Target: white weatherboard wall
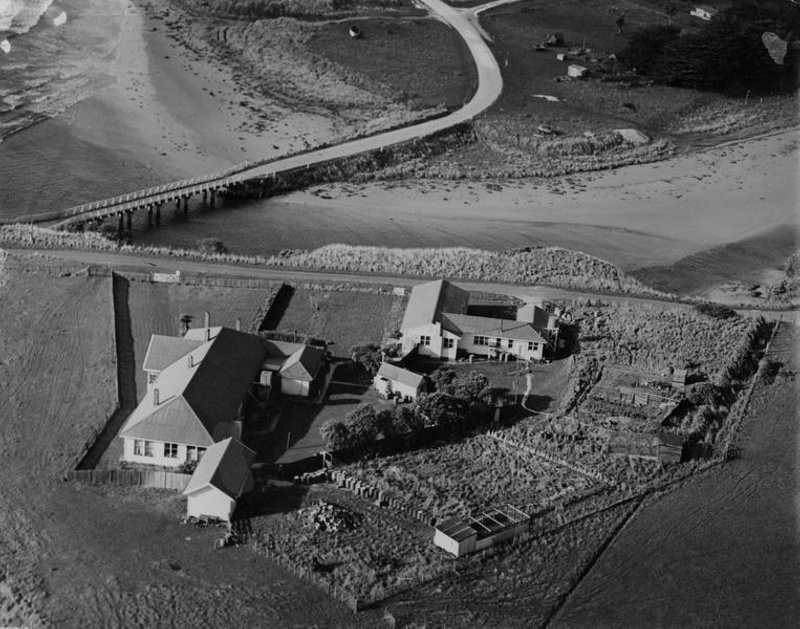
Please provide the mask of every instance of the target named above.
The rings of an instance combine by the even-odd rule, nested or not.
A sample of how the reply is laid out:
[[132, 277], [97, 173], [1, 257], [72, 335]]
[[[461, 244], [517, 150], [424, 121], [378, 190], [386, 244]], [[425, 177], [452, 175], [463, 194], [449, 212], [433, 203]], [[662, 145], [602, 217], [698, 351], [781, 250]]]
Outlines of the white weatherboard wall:
[[310, 384], [308, 381], [294, 380], [295, 379], [281, 378], [281, 392], [286, 395], [301, 396], [308, 397], [310, 389]]
[[[499, 352], [506, 352], [512, 354], [518, 358], [528, 360], [541, 360], [543, 356], [544, 346], [544, 342], [536, 342], [533, 350], [528, 350], [528, 345], [529, 341], [504, 338], [499, 338], [499, 346], [497, 343], [498, 337], [489, 337], [489, 341], [492, 345], [479, 345], [474, 343], [474, 335], [466, 333], [459, 346], [462, 350], [472, 354], [483, 355], [487, 355], [493, 350]], [[509, 348], [509, 340], [513, 341]]]
[[470, 536], [460, 542], [454, 539], [437, 529], [434, 535], [434, 544], [448, 552], [458, 557], [471, 552], [475, 550], [477, 535]]
[[[403, 353], [405, 354], [409, 352], [419, 343], [422, 336], [426, 336], [430, 337], [430, 345], [419, 345], [418, 349], [419, 355], [445, 358], [451, 360], [455, 360], [457, 355], [457, 350], [459, 343], [459, 336], [445, 330], [443, 330], [440, 323], [431, 323], [425, 325], [403, 331]], [[443, 339], [453, 339], [452, 348], [444, 349]]]
[[220, 490], [210, 486], [207, 486], [187, 496], [187, 516], [199, 518], [204, 516], [229, 521], [236, 505], [236, 500], [231, 498]]
[[153, 445], [153, 456], [138, 455], [134, 454], [134, 439], [124, 438], [123, 460], [128, 462], [171, 467], [177, 467], [187, 460], [187, 444], [178, 444], [178, 451], [177, 458], [170, 458], [163, 456], [164, 452], [164, 442], [150, 441]]

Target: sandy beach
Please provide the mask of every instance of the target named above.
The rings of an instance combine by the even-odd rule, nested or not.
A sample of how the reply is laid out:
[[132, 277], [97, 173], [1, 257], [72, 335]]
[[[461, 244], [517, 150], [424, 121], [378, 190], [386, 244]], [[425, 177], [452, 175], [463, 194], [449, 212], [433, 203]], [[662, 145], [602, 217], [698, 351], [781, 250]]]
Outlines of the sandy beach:
[[333, 136], [332, 125], [321, 116], [292, 113], [253, 97], [252, 92], [237, 85], [228, 70], [203, 53], [201, 44], [192, 47], [197, 53], [180, 44], [175, 26], [167, 26], [160, 8], [119, 0], [115, 6], [122, 26], [106, 84], [55, 117], [21, 131], [0, 144], [0, 171], [7, 194], [0, 204], [2, 216], [14, 216], [60, 208], [180, 178], [218, 171], [243, 160], [281, 155], [328, 139]]

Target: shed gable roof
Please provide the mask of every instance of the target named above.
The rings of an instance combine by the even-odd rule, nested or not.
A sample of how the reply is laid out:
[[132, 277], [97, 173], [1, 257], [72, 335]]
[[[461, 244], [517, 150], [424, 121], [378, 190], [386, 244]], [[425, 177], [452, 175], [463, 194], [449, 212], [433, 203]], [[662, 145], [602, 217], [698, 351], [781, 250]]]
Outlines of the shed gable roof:
[[210, 486], [219, 490], [235, 500], [249, 489], [248, 485], [252, 482], [250, 467], [255, 456], [255, 452], [236, 439], [229, 437], [209, 447], [198, 464], [183, 494], [189, 495]]
[[392, 381], [397, 382], [416, 389], [420, 386], [424, 378], [423, 376], [389, 363], [383, 361], [377, 373], [377, 377], [385, 378]]

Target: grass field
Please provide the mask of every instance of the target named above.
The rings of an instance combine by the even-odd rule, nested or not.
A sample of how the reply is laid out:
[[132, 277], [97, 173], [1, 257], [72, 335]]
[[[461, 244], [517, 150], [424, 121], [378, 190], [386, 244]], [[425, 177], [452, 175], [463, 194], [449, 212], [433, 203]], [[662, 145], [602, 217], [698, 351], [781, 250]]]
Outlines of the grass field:
[[[554, 621], [553, 627], [640, 626], [697, 626], [710, 622], [723, 626], [791, 626], [800, 615], [800, 606], [792, 580], [784, 576], [798, 572], [798, 542], [796, 534], [797, 406], [797, 333], [787, 325], [778, 334], [767, 358], [780, 366], [779, 377], [757, 383], [743, 423], [744, 450], [741, 458], [687, 482], [682, 488], [645, 505], [634, 520], [625, 528], [575, 591]], [[713, 581], [713, 594], [706, 588]], [[651, 598], [657, 591], [657, 605]]]
[[276, 328], [285, 332], [296, 332], [335, 343], [330, 350], [334, 356], [340, 358], [349, 358], [349, 347], [371, 343], [380, 344], [384, 338], [399, 328], [402, 317], [405, 298], [389, 294], [351, 291], [328, 291], [321, 287], [317, 289], [296, 288]]
[[[619, 3], [571, 0], [555, 3], [544, 0], [526, 0], [481, 13], [481, 24], [492, 39], [491, 47], [500, 64], [504, 82], [503, 95], [475, 124], [477, 141], [449, 155], [432, 159], [417, 171], [420, 176], [461, 177], [522, 177], [559, 175], [664, 159], [682, 147], [741, 133], [752, 134], [774, 129], [798, 118], [794, 97], [772, 97], [747, 100], [677, 87], [633, 85], [592, 79], [558, 82], [554, 80], [567, 74], [567, 66], [574, 62], [593, 70], [625, 47], [630, 33], [647, 24], [667, 24], [669, 19], [658, 3], [630, 1]], [[615, 129], [639, 129], [653, 140], [641, 146], [622, 145], [604, 146], [608, 142], [589, 144], [584, 132], [601, 135]], [[671, 23], [689, 31], [701, 22], [689, 15], [689, 5], [681, 4]], [[562, 33], [566, 44], [543, 51], [533, 50], [552, 33]], [[619, 34], [614, 21], [625, 10], [625, 27]], [[547, 124], [558, 136], [544, 135], [536, 129]], [[571, 54], [566, 61], [557, 61], [556, 53]], [[578, 49], [589, 49], [585, 54], [577, 55]]]
[[298, 624], [307, 626], [324, 617], [341, 626], [376, 626], [368, 612], [358, 617], [321, 594], [319, 590], [242, 548], [214, 554], [212, 547], [221, 530], [186, 527], [178, 524], [185, 503], [179, 493], [122, 488], [99, 488], [60, 482], [59, 475], [91, 434], [91, 428], [102, 426], [116, 400], [111, 286], [108, 278], [55, 278], [7, 273], [0, 287], [0, 315], [4, 324], [0, 342], [0, 456], [3, 482], [0, 491], [0, 621], [1, 625], [85, 627], [178, 625], [253, 626], [265, 623], [277, 626]]
[[462, 40], [454, 31], [443, 26], [440, 22], [428, 19], [369, 19], [356, 22], [363, 34], [357, 41], [345, 36], [346, 25], [336, 22], [322, 25], [309, 42], [310, 51], [321, 56], [363, 78], [366, 86], [374, 85], [384, 95], [394, 101], [402, 102], [412, 109], [445, 108], [457, 108], [470, 96], [475, 87], [476, 74], [471, 57]]

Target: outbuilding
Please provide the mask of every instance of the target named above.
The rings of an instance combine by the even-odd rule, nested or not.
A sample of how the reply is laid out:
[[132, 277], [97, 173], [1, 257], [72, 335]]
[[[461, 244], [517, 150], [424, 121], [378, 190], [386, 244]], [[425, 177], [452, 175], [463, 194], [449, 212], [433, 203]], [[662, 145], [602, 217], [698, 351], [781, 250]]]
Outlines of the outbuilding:
[[572, 78], [581, 78], [585, 76], [588, 71], [587, 67], [577, 64], [570, 64], [568, 67], [567, 75]]
[[253, 478], [251, 472], [251, 465], [255, 455], [254, 451], [235, 438], [228, 438], [209, 447], [197, 466], [183, 494], [187, 496], [187, 517], [218, 520], [229, 522], [240, 497], [253, 488]]
[[423, 376], [389, 363], [383, 361], [374, 379], [374, 385], [377, 391], [386, 398], [395, 397], [403, 401], [416, 401], [422, 391], [424, 380]]

